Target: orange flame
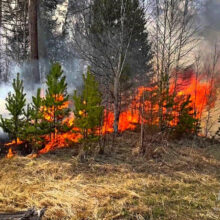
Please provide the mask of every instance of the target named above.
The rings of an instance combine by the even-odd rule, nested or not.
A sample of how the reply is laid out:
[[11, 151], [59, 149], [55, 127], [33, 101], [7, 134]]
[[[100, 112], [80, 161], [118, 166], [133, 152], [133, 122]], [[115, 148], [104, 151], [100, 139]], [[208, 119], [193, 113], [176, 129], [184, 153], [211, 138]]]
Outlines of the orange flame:
[[5, 144], [5, 146], [10, 147], [8, 146], [17, 145], [15, 144], [19, 145], [23, 143], [18, 137], [17, 139], [17, 143], [16, 140], [12, 140], [12, 142]]
[[[159, 121], [158, 113], [159, 109], [159, 105], [158, 102], [154, 103], [149, 99], [146, 99], [142, 104], [142, 96], [146, 91], [151, 92], [151, 95], [157, 97], [157, 87], [140, 87], [137, 89], [137, 93], [135, 97], [128, 108], [120, 113], [118, 128], [119, 131], [122, 132], [126, 130], [134, 130], [138, 124], [142, 121], [145, 123], [150, 123], [154, 125], [158, 125]], [[177, 91], [174, 100], [184, 100], [184, 97], [190, 95], [191, 97], [191, 106], [194, 112], [196, 112], [196, 118], [201, 118], [204, 110], [208, 102], [208, 96], [211, 90], [210, 83], [204, 81], [200, 78], [196, 77], [193, 72], [187, 79], [179, 78], [176, 84], [172, 81], [169, 90], [170, 97], [174, 94], [174, 90]], [[70, 131], [65, 133], [61, 133], [55, 132], [55, 135], [53, 134], [45, 136], [45, 147], [39, 151], [39, 154], [44, 154], [48, 152], [57, 148], [62, 148], [67, 146], [71, 143], [77, 143], [82, 137], [79, 131], [79, 128], [74, 128]], [[104, 122], [102, 127], [100, 128], [101, 134], [111, 133], [113, 132], [114, 114], [112, 111], [106, 110], [104, 112]], [[44, 114], [45, 119], [49, 121], [53, 121], [54, 117], [54, 108], [49, 108], [43, 107], [42, 110]], [[170, 110], [173, 117], [173, 119], [170, 123], [171, 127], [172, 126], [176, 125], [179, 108], [179, 106], [175, 106]], [[62, 121], [73, 128], [74, 122], [74, 117], [73, 112], [69, 117]], [[146, 115], [155, 114], [155, 116], [148, 119], [145, 115], [143, 119], [140, 112], [140, 108], [144, 106], [145, 113]], [[59, 108], [66, 108], [70, 105], [70, 101], [63, 103], [65, 104]], [[168, 111], [165, 107], [162, 110], [164, 114]], [[15, 140], [13, 142], [6, 145], [9, 146], [15, 144]], [[62, 101], [63, 97], [59, 95], [58, 100]], [[19, 139], [17, 143], [22, 143]], [[11, 155], [13, 151], [9, 149]], [[80, 114], [84, 114], [81, 111]], [[214, 101], [213, 106], [214, 108]]]
[[13, 157], [14, 157], [14, 153], [13, 153], [11, 148], [10, 147], [8, 153], [6, 157], [9, 159]]
[[[176, 88], [177, 92], [176, 96], [175, 96], [174, 100], [178, 101], [178, 105], [174, 105], [172, 109], [172, 113], [173, 119], [170, 123], [171, 127], [172, 126], [176, 125], [179, 109], [181, 103], [186, 100], [186, 96], [190, 95], [191, 105], [193, 111], [192, 113], [196, 112], [195, 118], [200, 119], [205, 108], [206, 108], [211, 90], [210, 83], [201, 80], [202, 77], [197, 78], [194, 73], [191, 73], [191, 77], [184, 79], [182, 78], [178, 79]], [[156, 87], [138, 87], [137, 94], [133, 101], [129, 107], [128, 110], [121, 112], [119, 119], [119, 124], [118, 129], [122, 132], [129, 129], [132, 130], [136, 128], [137, 124], [139, 124], [142, 120], [146, 123], [148, 123], [147, 119], [142, 119], [140, 114], [141, 100], [143, 93], [147, 91], [152, 92], [152, 96], [157, 94], [153, 92], [158, 88]], [[109, 112], [105, 111], [105, 117], [104, 124], [102, 128], [103, 133], [109, 132], [113, 132], [113, 128], [114, 116], [113, 112]], [[158, 113], [159, 109], [159, 103], [153, 104], [148, 100], [144, 102], [144, 109], [148, 114], [153, 113]], [[169, 93], [171, 97], [174, 92], [175, 87], [175, 83], [171, 82]], [[159, 121], [159, 116], [149, 118], [154, 121], [150, 122], [155, 125], [158, 125]], [[164, 106], [163, 110], [163, 114], [167, 113], [166, 112], [167, 110]], [[214, 107], [215, 103], [214, 101], [211, 106]], [[213, 94], [215, 96], [215, 90]]]
[[[42, 109], [41, 109], [44, 114], [44, 118], [48, 121], [51, 121], [49, 122], [53, 121], [54, 117], [54, 115], [55, 109], [53, 107], [49, 108], [45, 106], [43, 106]], [[65, 109], [63, 108], [68, 108], [68, 107], [70, 103], [71, 102], [67, 101], [63, 103], [63, 105], [58, 107], [58, 110]], [[63, 101], [64, 98], [60, 95], [57, 98], [56, 96], [56, 100], [59, 101]]]
[[75, 131], [71, 131], [66, 133], [60, 134], [56, 134], [56, 136], [54, 139], [53, 134], [51, 138], [50, 135], [45, 137], [45, 140], [48, 142], [43, 149], [38, 152], [41, 154], [43, 154], [48, 153], [48, 152], [57, 148], [62, 148], [68, 146], [68, 143], [72, 142], [73, 143], [77, 143], [82, 137], [82, 136], [76, 128]]
[[7, 156], [6, 154], [6, 158], [10, 158], [9, 159], [13, 157], [15, 155], [12, 150], [11, 146], [15, 145], [19, 145], [23, 143], [18, 137], [17, 139], [17, 143], [16, 140], [12, 140], [12, 142], [5, 144], [6, 147], [10, 147]]
[[[48, 135], [45, 136], [45, 143], [47, 143], [43, 149], [39, 151], [39, 154], [44, 154], [48, 152], [57, 148], [62, 148], [68, 146], [68, 143], [77, 143], [82, 137], [83, 136], [79, 133], [79, 129], [78, 128], [74, 128], [70, 131], [65, 133], [57, 133], [59, 132], [55, 131], [55, 136], [54, 134]], [[43, 109], [45, 119], [49, 121], [53, 121], [54, 119], [54, 113], [55, 109], [52, 108], [48, 109], [45, 106]], [[72, 127], [74, 123], [74, 116], [72, 112], [69, 117], [64, 119], [62, 123], [65, 124], [66, 124], [70, 127]], [[63, 104], [63, 105], [59, 107], [59, 110], [66, 108], [68, 108], [70, 104], [70, 101], [68, 101]], [[59, 95], [58, 100], [59, 101], [63, 101], [63, 97]]]

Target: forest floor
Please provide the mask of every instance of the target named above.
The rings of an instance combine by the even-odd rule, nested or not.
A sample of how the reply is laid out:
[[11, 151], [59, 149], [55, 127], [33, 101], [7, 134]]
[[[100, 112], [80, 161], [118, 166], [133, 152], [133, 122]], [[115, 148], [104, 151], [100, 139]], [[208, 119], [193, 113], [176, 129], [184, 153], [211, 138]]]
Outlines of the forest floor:
[[101, 156], [92, 157], [86, 162], [79, 162], [75, 156], [75, 147], [57, 150], [33, 159], [17, 156], [11, 159], [0, 159], [0, 213], [26, 210], [31, 207], [42, 208], [47, 207], [44, 219], [58, 220], [73, 219], [110, 219], [152, 219], [168, 219], [185, 220], [220, 219], [220, 145], [216, 144], [205, 148], [200, 148], [193, 146], [192, 142], [182, 141], [157, 147], [154, 151], [156, 156], [149, 158], [137, 156], [135, 152], [139, 135], [134, 132], [127, 132], [117, 139], [114, 149], [107, 149], [107, 153]]

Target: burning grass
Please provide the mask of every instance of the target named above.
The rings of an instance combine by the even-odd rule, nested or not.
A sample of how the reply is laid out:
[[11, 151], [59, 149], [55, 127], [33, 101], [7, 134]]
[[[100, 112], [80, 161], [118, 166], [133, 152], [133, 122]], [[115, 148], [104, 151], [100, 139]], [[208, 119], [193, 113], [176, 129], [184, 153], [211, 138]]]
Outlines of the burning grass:
[[[135, 147], [138, 136], [135, 132], [126, 132], [122, 137], [118, 137], [116, 141], [116, 146], [110, 155], [99, 156], [84, 163], [80, 163], [75, 156], [75, 148], [61, 149], [55, 152], [51, 152], [34, 159], [19, 157], [15, 157], [11, 159], [1, 159], [0, 180], [0, 212], [19, 211], [34, 206], [40, 208], [47, 207], [45, 219], [151, 219], [218, 219], [220, 214], [220, 202], [217, 198], [220, 188], [220, 161], [209, 155], [202, 149], [193, 148], [189, 146], [178, 146], [173, 143], [169, 147], [157, 146], [164, 149], [158, 158], [148, 160], [132, 155]], [[216, 146], [212, 152], [214, 154], [219, 154], [220, 148]]]

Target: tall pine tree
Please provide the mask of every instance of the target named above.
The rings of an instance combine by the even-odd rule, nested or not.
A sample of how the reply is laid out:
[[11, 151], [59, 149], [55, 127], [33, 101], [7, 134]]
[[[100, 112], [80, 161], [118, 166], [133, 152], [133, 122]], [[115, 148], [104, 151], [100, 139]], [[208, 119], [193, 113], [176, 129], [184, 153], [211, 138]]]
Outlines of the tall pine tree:
[[[112, 41], [115, 45], [110, 45], [117, 47], [114, 49], [119, 49], [114, 41], [114, 40], [118, 40], [122, 37], [124, 42], [123, 54], [126, 55], [125, 66], [123, 74], [128, 76], [137, 78], [138, 75], [142, 75], [141, 80], [144, 80], [143, 74], [145, 74], [151, 70], [151, 63], [152, 57], [151, 44], [148, 38], [148, 33], [146, 29], [147, 19], [146, 21], [145, 8], [141, 4], [139, 0], [128, 0], [124, 1], [118, 0], [94, 0], [91, 7], [91, 25], [89, 25], [89, 31], [93, 36], [93, 40], [96, 41], [96, 46], [99, 47], [103, 46], [107, 42], [99, 42], [106, 33], [110, 34]], [[124, 23], [123, 26], [124, 31], [122, 36], [118, 36], [120, 32], [122, 19]], [[113, 49], [109, 48], [109, 51], [104, 51], [112, 55]], [[125, 44], [130, 40], [130, 44]], [[101, 47], [96, 49], [101, 50]], [[128, 50], [127, 55], [126, 54], [126, 50]]]

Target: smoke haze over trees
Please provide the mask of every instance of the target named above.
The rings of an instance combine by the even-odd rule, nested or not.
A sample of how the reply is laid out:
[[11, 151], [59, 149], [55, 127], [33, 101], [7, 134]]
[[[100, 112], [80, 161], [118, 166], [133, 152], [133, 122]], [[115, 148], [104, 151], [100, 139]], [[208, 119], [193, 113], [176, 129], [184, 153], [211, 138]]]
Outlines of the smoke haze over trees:
[[[88, 7], [90, 1], [85, 0], [83, 1], [70, 0], [66, 1], [62, 0], [49, 0], [51, 1], [38, 0], [38, 41], [40, 65], [40, 71], [42, 78], [44, 77], [49, 68], [48, 64], [49, 62], [58, 61], [64, 64], [64, 69], [66, 68], [69, 72], [71, 68], [76, 70], [77, 73], [81, 70], [76, 68], [83, 65], [77, 58], [77, 53], [73, 47], [72, 47], [76, 21], [80, 17], [80, 13], [85, 11]], [[13, 68], [11, 68], [11, 64], [19, 66], [23, 72], [27, 72], [26, 68], [30, 68], [31, 67], [26, 65], [29, 64], [30, 56], [29, 20], [28, 7], [28, 1], [18, 1], [14, 0], [8, 1], [0, 1], [1, 7], [1, 36], [1, 46], [3, 49], [1, 53], [1, 64], [2, 80], [7, 81], [10, 73], [14, 72]], [[218, 0], [204, 1], [194, 0], [195, 3], [199, 4], [198, 21], [202, 27], [202, 31], [199, 35], [210, 41], [218, 36], [219, 27], [218, 18], [220, 17], [218, 8], [219, 10], [220, 4]], [[145, 11], [147, 19], [152, 7], [152, 1], [155, 5], [155, 1], [146, 0], [144, 5], [149, 9]], [[29, 73], [26, 73], [26, 78], [28, 78]], [[148, 29], [149, 24], [145, 27]]]
[[[86, 70], [86, 66], [91, 65], [91, 70], [99, 84], [105, 109], [114, 112], [114, 131], [118, 134], [118, 126], [121, 113], [128, 108], [129, 104], [138, 93], [138, 88], [142, 86], [154, 88], [151, 94], [141, 93], [142, 107], [136, 105], [135, 110], [141, 111], [144, 116], [145, 101], [157, 103], [157, 107], [152, 107], [149, 114], [158, 116], [160, 131], [170, 126], [177, 103], [176, 97], [182, 85], [190, 81], [195, 76], [197, 82], [206, 69], [209, 69], [206, 79], [211, 85], [206, 93], [216, 94], [216, 83], [212, 81], [218, 74], [218, 60], [209, 53], [203, 54], [205, 42], [211, 43], [215, 38], [216, 55], [219, 49], [216, 36], [220, 29], [218, 21], [218, 10], [220, 3], [216, 0], [209, 1], [189, 0], [148, 0], [144, 1], [136, 0], [91, 0], [78, 1], [74, 0], [54, 0], [22, 1], [12, 0], [10, 1], [0, 1], [1, 15], [0, 23], [1, 29], [1, 38], [0, 73], [2, 85], [13, 78], [16, 72], [20, 72], [26, 89], [32, 89], [36, 86], [46, 90], [45, 80], [52, 63], [59, 62], [63, 67], [69, 87], [67, 92], [71, 93], [76, 89], [81, 89], [82, 81], [81, 74]], [[210, 63], [213, 57], [215, 64], [208, 66], [202, 65], [209, 55]], [[209, 101], [210, 106], [206, 108], [210, 111], [213, 102]], [[207, 94], [205, 100], [209, 99], [210, 94]], [[196, 101], [198, 93], [194, 92]], [[194, 107], [194, 111], [199, 110]]]

